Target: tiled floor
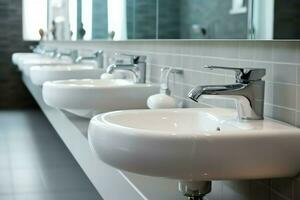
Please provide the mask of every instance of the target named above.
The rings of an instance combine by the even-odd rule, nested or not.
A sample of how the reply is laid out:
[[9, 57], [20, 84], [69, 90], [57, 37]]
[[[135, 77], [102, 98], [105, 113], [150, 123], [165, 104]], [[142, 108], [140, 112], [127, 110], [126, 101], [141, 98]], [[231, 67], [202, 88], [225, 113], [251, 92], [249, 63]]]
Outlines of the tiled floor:
[[100, 196], [95, 189], [54, 130], [44, 116], [40, 111], [0, 111], [0, 200], [101, 200]]

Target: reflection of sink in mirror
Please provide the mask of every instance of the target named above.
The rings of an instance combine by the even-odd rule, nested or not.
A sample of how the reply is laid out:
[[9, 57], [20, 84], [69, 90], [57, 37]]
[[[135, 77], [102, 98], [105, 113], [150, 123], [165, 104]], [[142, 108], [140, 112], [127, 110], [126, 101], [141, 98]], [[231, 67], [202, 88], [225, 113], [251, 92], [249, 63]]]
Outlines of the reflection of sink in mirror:
[[109, 111], [131, 109], [140, 109], [147, 108], [146, 102], [148, 97], [158, 92], [160, 86], [149, 84], [136, 84], [131, 81], [118, 79], [112, 80], [101, 80], [84, 79], [80, 80], [69, 80], [46, 82], [43, 86], [43, 97], [46, 103], [50, 106], [65, 110], [77, 115], [80, 116], [89, 118], [97, 114]]
[[76, 79], [99, 79], [102, 73], [103, 73], [103, 69], [99, 69], [95, 65], [79, 64], [64, 64], [58, 65], [48, 65], [34, 66], [30, 68], [30, 77], [33, 83], [37, 85], [42, 85], [44, 82], [57, 80]]

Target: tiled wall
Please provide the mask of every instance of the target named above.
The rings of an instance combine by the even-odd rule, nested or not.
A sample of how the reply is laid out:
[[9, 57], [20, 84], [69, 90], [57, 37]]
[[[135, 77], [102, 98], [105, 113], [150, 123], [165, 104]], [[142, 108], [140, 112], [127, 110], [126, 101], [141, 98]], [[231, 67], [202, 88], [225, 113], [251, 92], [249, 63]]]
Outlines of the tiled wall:
[[[180, 20], [181, 38], [201, 39], [206, 38], [216, 38], [221, 39], [223, 38], [228, 39], [232, 38], [237, 39], [242, 39], [247, 38], [247, 34], [248, 30], [247, 25], [248, 15], [246, 11], [246, 13], [234, 14], [235, 15], [229, 13], [232, 7], [232, 0], [201, 0], [203, 1], [195, 0], [180, 0]], [[199, 26], [199, 28], [203, 28], [206, 30], [206, 34], [202, 34], [192, 30], [192, 26]], [[248, 1], [244, 1], [245, 5], [248, 6]]]
[[[220, 101], [204, 101], [200, 104], [196, 104], [186, 98], [187, 92], [193, 87], [199, 84], [221, 84], [234, 82], [234, 77], [231, 72], [221, 71], [210, 71], [203, 68], [206, 65], [217, 65], [235, 67], [255, 67], [266, 68], [267, 72], [266, 81], [265, 110], [265, 115], [300, 127], [300, 42], [246, 41], [154, 41], [144, 42], [133, 41], [131, 42], [88, 42], [74, 43], [66, 42], [58, 44], [56, 43], [47, 44], [54, 46], [88, 49], [104, 49], [107, 54], [111, 55], [116, 52], [144, 55], [148, 55], [148, 80], [154, 82], [158, 82], [160, 74], [160, 69], [165, 66], [180, 68], [184, 69], [184, 75], [181, 77], [176, 77], [175, 81], [172, 85], [172, 94], [184, 102], [185, 107], [212, 106], [216, 105], [223, 106], [233, 106], [231, 101], [226, 102]], [[213, 191], [208, 197], [209, 200], [300, 200], [300, 178], [290, 178], [267, 180], [245, 181], [221, 181], [213, 183]]]
[[92, 17], [92, 38], [95, 39], [107, 39], [108, 37], [108, 21], [107, 4], [107, 0], [96, 1], [94, 0], [93, 1], [92, 10], [93, 8]]
[[179, 7], [180, 3], [172, 0], [149, 1], [147, 0], [127, 0], [127, 30], [129, 39], [153, 39], [158, 38], [162, 39], [175, 38], [180, 38], [180, 26], [179, 22], [180, 18], [180, 11]]
[[127, 26], [128, 38], [133, 39], [152, 39], [156, 38], [156, 1], [138, 0], [140, 1], [134, 0], [127, 0]]
[[[158, 28], [157, 32], [158, 32], [157, 38], [162, 39], [177, 39], [184, 38], [180, 36], [181, 23], [180, 25], [181, 15], [181, 8], [180, 6], [182, 1], [166, 0], [159, 0], [158, 3], [158, 12]], [[183, 0], [186, 2], [188, 1]]]
[[0, 3], [0, 69], [0, 109], [6, 109], [29, 108], [36, 107], [36, 105], [32, 98], [27, 91], [21, 80], [21, 75], [11, 63], [11, 54], [14, 52], [29, 52], [29, 45], [36, 44], [32, 42], [24, 42], [22, 38], [22, 0], [1, 0]]
[[[217, 0], [205, 0], [201, 1], [197, 0], [192, 0], [188, 1], [184, 0], [180, 0], [176, 1], [172, 0], [161, 0], [157, 1], [139, 0], [127, 0], [127, 29], [129, 39], [153, 39], [157, 38], [162, 39], [173, 39], [188, 38], [192, 39], [209, 38], [226, 38], [228, 39], [233, 38], [237, 39], [242, 38], [247, 38], [247, 23], [248, 17], [247, 13], [242, 13], [233, 15], [229, 13], [232, 7], [232, 0], [225, 0], [221, 1]], [[200, 29], [205, 29], [206, 33], [202, 33]], [[249, 1], [244, 1], [245, 5], [247, 5]], [[231, 23], [223, 23], [229, 21]]]

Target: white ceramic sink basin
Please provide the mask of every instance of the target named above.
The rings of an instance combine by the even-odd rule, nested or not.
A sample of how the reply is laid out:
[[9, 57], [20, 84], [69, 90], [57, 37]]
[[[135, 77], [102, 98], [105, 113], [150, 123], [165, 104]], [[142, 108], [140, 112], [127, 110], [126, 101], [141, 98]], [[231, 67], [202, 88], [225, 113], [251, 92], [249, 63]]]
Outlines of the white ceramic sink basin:
[[147, 108], [146, 102], [148, 97], [158, 92], [160, 87], [150, 84], [135, 84], [128, 80], [114, 79], [116, 80], [86, 79], [81, 80], [69, 80], [46, 82], [43, 86], [43, 97], [45, 102], [50, 106], [66, 110], [74, 114], [84, 117], [90, 118], [97, 114], [110, 111], [130, 109], [140, 109]]
[[116, 168], [140, 174], [182, 180], [200, 181], [246, 179], [259, 179], [275, 177], [286, 177], [293, 176], [300, 172], [300, 130], [296, 128], [271, 120], [253, 121], [240, 122], [236, 120], [236, 112], [232, 110], [213, 108], [207, 109], [184, 109], [115, 111], [96, 116], [92, 119], [88, 130], [90, 146], [102, 161]]
[[97, 68], [97, 67], [93, 65], [83, 64], [63, 64], [59, 65], [46, 65], [34, 66], [30, 68], [30, 77], [32, 82], [37, 85], [42, 85], [44, 82], [57, 80], [78, 79], [95, 79], [100, 78], [101, 74], [104, 72], [103, 69]]
[[24, 60], [28, 59], [32, 58], [30, 59], [40, 58], [44, 58], [46, 57], [40, 54], [34, 53], [13, 53], [12, 56], [12, 60], [13, 64], [18, 65]]
[[37, 65], [41, 66], [42, 65], [51, 65], [66, 64], [70, 64], [73, 62], [68, 58], [64, 58], [60, 59], [48, 57], [38, 57], [34, 58], [30, 58], [19, 60], [19, 68], [25, 75], [30, 76], [30, 68]]

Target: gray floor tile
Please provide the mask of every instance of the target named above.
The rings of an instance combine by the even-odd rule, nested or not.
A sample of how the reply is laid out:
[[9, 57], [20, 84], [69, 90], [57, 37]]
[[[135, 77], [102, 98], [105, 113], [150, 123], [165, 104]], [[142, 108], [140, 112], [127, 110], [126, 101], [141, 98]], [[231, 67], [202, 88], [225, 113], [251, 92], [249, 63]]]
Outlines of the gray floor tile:
[[89, 191], [71, 191], [73, 192], [61, 193], [54, 193], [49, 195], [49, 199], [47, 200], [101, 200], [101, 197], [98, 195]]
[[40, 111], [0, 111], [0, 200], [78, 200], [96, 200], [102, 199], [63, 143], [55, 131]]
[[9, 195], [13, 193], [13, 184], [11, 170], [7, 169], [9, 170], [0, 170], [0, 198], [1, 196], [2, 195]]
[[13, 185], [14, 193], [42, 193], [46, 191], [46, 188], [44, 184], [43, 183], [42, 178], [39, 173], [37, 169], [14, 169], [12, 173], [13, 179]]
[[11, 168], [9, 156], [9, 152], [7, 151], [1, 151], [0, 149], [0, 170], [4, 170], [9, 169]]
[[14, 200], [49, 200], [49, 195], [46, 193], [26, 193], [24, 194], [15, 194], [14, 196]]
[[48, 191], [53, 192], [57, 192], [69, 190], [76, 190], [89, 189], [91, 184], [84, 174], [82, 173], [78, 173], [78, 168], [76, 167], [70, 167], [66, 168], [62, 168], [46, 169], [42, 169], [41, 172], [43, 179]]
[[10, 153], [10, 157], [9, 157], [12, 169], [30, 169], [35, 168], [38, 166], [38, 162], [37, 155], [33, 153], [29, 152], [31, 153], [21, 152], [17, 152], [19, 153]]
[[15, 200], [13, 196], [14, 195], [1, 195], [0, 193], [0, 199], [3, 200]]

